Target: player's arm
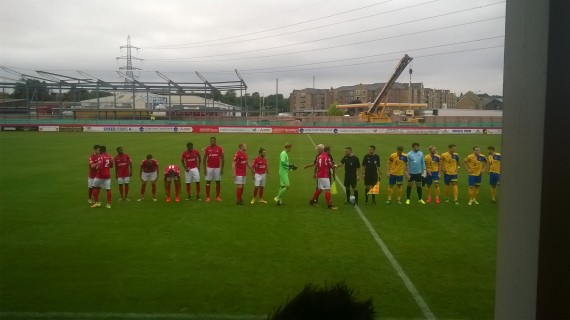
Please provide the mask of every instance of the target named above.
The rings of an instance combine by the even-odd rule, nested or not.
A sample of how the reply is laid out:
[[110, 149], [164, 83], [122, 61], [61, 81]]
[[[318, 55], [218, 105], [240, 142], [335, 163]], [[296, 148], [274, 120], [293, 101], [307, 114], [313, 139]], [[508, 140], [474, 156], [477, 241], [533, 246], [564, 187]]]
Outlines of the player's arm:
[[204, 172], [206, 175], [207, 171], [207, 162], [208, 156], [205, 150], [204, 152], [204, 156], [203, 160]]
[[[331, 164], [334, 171], [335, 168], [338, 168], [342, 167], [345, 163], [345, 158], [342, 158], [340, 162], [340, 164], [334, 164], [331, 160]], [[329, 159], [330, 161], [330, 158]]]
[[318, 159], [316, 163], [315, 161], [313, 176], [315, 179], [317, 175], [318, 165], [318, 161], [319, 161]]
[[184, 157], [184, 153], [181, 158], [181, 160], [182, 168], [186, 171], [188, 171]]
[[[357, 182], [360, 178], [361, 170], [360, 162], [358, 161], [357, 161], [357, 169], [356, 174]], [[363, 171], [362, 174], [364, 173]]]
[[140, 166], [139, 177], [141, 180], [142, 181], [143, 164], [142, 162]]
[[[115, 178], [118, 179], [118, 173], [119, 167], [118, 165], [115, 165]], [[116, 159], [112, 160], [116, 163], [117, 162]]]
[[157, 181], [161, 171], [160, 170], [158, 162], [156, 162], [157, 178], [156, 176], [155, 182]]
[[[200, 169], [202, 158], [199, 152], [196, 153], [197, 157], [197, 169], [199, 173]], [[204, 167], [205, 169], [205, 166]]]
[[378, 162], [376, 170], [377, 170], [378, 178], [380, 180], [382, 175], [381, 168], [380, 170], [381, 166], [380, 161], [380, 157], [378, 157]]
[[221, 158], [221, 164], [220, 175], [224, 174], [223, 173], [225, 163], [225, 159], [223, 151], [220, 156]]
[[425, 157], [422, 157], [421, 159], [421, 163], [422, 171], [421, 169], [422, 174], [422, 178], [423, 177], [425, 178], [427, 175], [427, 168], [425, 160]]
[[237, 176], [235, 166], [236, 168], [235, 164], [236, 166], [236, 159], [235, 156], [232, 162], [232, 172], [234, 179]]
[[129, 177], [132, 177], [132, 161], [129, 157], [129, 166], [128, 164], [129, 170]]

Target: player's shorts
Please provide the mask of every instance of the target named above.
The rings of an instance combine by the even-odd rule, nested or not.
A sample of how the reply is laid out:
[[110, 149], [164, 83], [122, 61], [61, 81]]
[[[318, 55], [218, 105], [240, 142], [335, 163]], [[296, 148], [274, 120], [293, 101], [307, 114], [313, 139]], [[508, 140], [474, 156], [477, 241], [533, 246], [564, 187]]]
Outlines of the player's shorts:
[[254, 186], [257, 187], [264, 187], [266, 182], [266, 174], [261, 174], [255, 173], [254, 178]]
[[180, 181], [180, 176], [178, 175], [173, 175], [175, 176], [170, 177], [172, 176], [165, 176], [165, 181]]
[[130, 182], [130, 177], [119, 177], [118, 179], [117, 177], [118, 184], [129, 184]]
[[479, 186], [481, 183], [482, 179], [482, 175], [475, 176], [469, 175], [468, 178], [468, 184], [470, 187], [475, 186]]
[[238, 185], [244, 185], [246, 182], [246, 176], [236, 176], [234, 179], [235, 184]]
[[430, 186], [434, 183], [438, 184], [439, 182], [439, 172], [432, 172], [431, 175], [428, 174], [425, 179], [426, 184], [429, 186]]
[[88, 178], [88, 188], [92, 188], [93, 186], [93, 184], [94, 178]]
[[322, 190], [330, 190], [331, 186], [331, 182], [329, 178], [317, 178], [318, 188]]
[[220, 181], [221, 179], [221, 168], [211, 168], [207, 167], [206, 171], [206, 175], [205, 180], [208, 181], [212, 181], [212, 180], [216, 181]]
[[280, 186], [288, 186], [290, 185], [289, 181], [289, 177], [287, 172], [284, 172], [279, 174], [280, 178]]
[[344, 186], [347, 187], [351, 187], [355, 188], [357, 183], [357, 180], [355, 175], [353, 176], [345, 176], [344, 182]]
[[457, 174], [453, 175], [444, 174], [444, 183], [446, 184], [450, 184], [452, 182], [456, 182], [458, 181], [458, 177]]
[[187, 171], [185, 171], [185, 183], [189, 184], [190, 183], [196, 182], [200, 182], [200, 174], [198, 168], [192, 168]]
[[495, 186], [499, 184], [500, 184], [500, 175], [499, 173], [495, 173], [491, 172], [489, 178], [489, 182], [491, 186]]
[[403, 176], [401, 175], [390, 175], [389, 178], [389, 185], [393, 185], [396, 184], [401, 185], [403, 181]]
[[418, 174], [410, 174], [410, 178], [409, 176], [408, 182], [415, 182], [413, 181], [420, 183], [422, 182], [422, 178], [421, 173], [416, 173]]
[[96, 188], [103, 188], [109, 190], [111, 189], [111, 179], [105, 179], [95, 178], [93, 181], [93, 187]]
[[157, 171], [153, 172], [149, 172], [151, 173], [143, 172], [142, 172], [141, 176], [141, 180], [145, 182], [152, 181], [153, 181], [157, 180], [158, 176], [158, 175]]
[[364, 184], [366, 185], [373, 186], [378, 182], [378, 175], [376, 170], [372, 172], [365, 172], [364, 180]]

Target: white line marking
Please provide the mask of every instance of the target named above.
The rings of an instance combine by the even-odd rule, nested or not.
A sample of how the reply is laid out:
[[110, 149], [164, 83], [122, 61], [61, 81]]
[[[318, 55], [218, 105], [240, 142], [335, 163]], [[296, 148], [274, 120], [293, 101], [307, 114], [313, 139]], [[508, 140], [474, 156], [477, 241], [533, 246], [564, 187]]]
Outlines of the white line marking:
[[266, 319], [267, 315], [239, 315], [217, 314], [160, 314], [120, 313], [84, 313], [62, 312], [0, 312], [0, 318], [44, 319], [125, 319], [208, 319], [239, 320], [262, 319]]
[[[354, 205], [355, 209], [373, 237], [392, 266], [403, 281], [406, 287], [411, 294], [424, 315], [426, 319], [436, 319], [435, 315], [431, 311], [429, 307], [395, 258], [390, 251], [382, 239], [381, 239], [376, 231], [364, 214], [358, 205]], [[339, 183], [344, 192], [346, 192], [344, 185], [337, 175], [334, 179]], [[316, 145], [308, 133], [307, 135], [316, 149]]]

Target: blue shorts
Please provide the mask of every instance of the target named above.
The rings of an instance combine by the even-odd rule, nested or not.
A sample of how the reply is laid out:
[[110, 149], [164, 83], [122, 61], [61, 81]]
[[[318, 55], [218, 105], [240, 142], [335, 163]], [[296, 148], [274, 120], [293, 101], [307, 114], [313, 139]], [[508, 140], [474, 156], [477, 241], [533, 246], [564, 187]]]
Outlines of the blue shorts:
[[500, 184], [500, 174], [498, 173], [492, 173], [492, 172], [490, 173], [489, 182], [491, 186], [495, 186], [499, 184]]
[[481, 183], [482, 179], [482, 175], [475, 176], [469, 175], [468, 178], [468, 184], [470, 187], [475, 186], [479, 186]]
[[458, 177], [457, 174], [453, 175], [444, 174], [444, 183], [446, 184], [450, 184], [452, 182], [456, 182], [458, 181]]
[[390, 175], [389, 178], [389, 185], [393, 185], [396, 184], [401, 185], [403, 181], [403, 176]]
[[434, 183], [439, 183], [439, 172], [432, 172], [430, 176], [429, 173], [426, 177], [426, 183], [429, 187], [430, 186]]

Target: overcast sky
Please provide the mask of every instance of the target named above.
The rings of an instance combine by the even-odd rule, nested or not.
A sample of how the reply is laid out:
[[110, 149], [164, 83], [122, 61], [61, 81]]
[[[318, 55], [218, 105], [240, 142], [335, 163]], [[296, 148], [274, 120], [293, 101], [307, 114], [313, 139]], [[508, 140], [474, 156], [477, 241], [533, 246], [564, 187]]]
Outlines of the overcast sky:
[[[116, 58], [126, 56], [127, 35], [131, 37], [132, 55], [143, 60], [133, 60], [133, 66], [142, 70], [135, 73], [140, 81], [161, 81], [154, 71], [159, 71], [175, 82], [200, 82], [195, 72], [199, 72], [209, 81], [238, 81], [234, 69], [238, 70], [247, 84], [249, 93], [258, 92], [265, 96], [276, 93], [276, 78], [279, 83], [279, 92], [287, 97], [295, 89], [336, 87], [361, 83], [385, 82], [391, 75], [397, 63], [405, 53], [414, 58], [410, 65], [413, 70], [412, 82], [421, 82], [428, 88], [449, 89], [458, 95], [468, 91], [502, 95], [505, 11], [505, 2], [500, 0], [357, 0], [296, 0], [280, 1], [258, 0], [214, 0], [206, 1], [172, 0], [165, 1], [151, 0], [1, 0], [0, 5], [0, 65], [22, 73], [36, 75], [35, 69], [78, 77], [77, 69], [106, 81], [123, 81], [115, 71], [126, 65], [126, 60]], [[17, 77], [0, 69], [0, 81]], [[409, 74], [406, 69], [397, 82], [409, 82]]]

